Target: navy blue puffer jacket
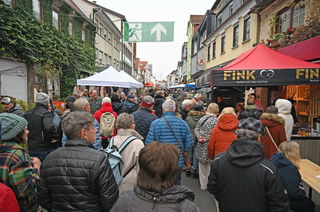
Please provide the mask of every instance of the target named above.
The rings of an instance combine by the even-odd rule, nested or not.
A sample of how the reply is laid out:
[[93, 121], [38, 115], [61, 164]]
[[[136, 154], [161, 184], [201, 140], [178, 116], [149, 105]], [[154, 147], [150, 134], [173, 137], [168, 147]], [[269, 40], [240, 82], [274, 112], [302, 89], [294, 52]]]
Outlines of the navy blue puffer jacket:
[[153, 121], [157, 119], [157, 117], [152, 114], [147, 108], [141, 108], [140, 110], [133, 113], [134, 119], [136, 124], [136, 128], [135, 130], [143, 137], [143, 141], [145, 141], [146, 137], [147, 137], [150, 126]]

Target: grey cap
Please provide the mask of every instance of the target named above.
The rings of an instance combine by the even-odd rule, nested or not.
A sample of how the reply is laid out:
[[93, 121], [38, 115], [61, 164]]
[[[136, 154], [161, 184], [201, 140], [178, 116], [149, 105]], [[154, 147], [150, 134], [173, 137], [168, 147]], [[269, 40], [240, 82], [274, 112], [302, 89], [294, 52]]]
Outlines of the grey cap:
[[148, 95], [147, 95], [143, 97], [142, 100], [144, 102], [150, 105], [154, 103], [154, 98]]
[[47, 105], [49, 104], [50, 98], [46, 93], [40, 92], [41, 93], [37, 93], [36, 97], [36, 101], [35, 102], [40, 104]]

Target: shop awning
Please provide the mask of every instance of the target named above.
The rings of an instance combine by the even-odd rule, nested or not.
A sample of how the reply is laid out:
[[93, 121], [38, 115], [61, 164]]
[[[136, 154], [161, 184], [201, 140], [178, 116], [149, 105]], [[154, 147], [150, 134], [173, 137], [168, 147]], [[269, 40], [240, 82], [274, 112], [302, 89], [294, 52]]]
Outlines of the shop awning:
[[261, 86], [269, 86], [301, 84], [320, 84], [320, 64], [315, 64], [287, 56], [271, 49], [262, 44], [259, 44], [241, 55], [238, 58], [219, 70], [213, 70], [211, 74], [213, 86]]
[[148, 82], [144, 84], [144, 87], [153, 87], [154, 85], [154, 83], [152, 82]]
[[303, 60], [307, 60], [309, 61], [316, 60], [320, 59], [320, 36], [316, 36], [316, 37], [288, 46], [280, 49], [278, 51], [283, 54], [296, 58]]

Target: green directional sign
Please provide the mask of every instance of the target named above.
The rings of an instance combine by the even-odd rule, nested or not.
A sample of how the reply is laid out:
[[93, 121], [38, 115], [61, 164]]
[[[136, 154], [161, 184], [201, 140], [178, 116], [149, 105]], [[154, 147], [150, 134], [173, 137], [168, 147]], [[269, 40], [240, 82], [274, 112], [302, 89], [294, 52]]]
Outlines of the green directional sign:
[[174, 22], [128, 22], [124, 23], [124, 41], [127, 42], [169, 42], [173, 41], [174, 37]]

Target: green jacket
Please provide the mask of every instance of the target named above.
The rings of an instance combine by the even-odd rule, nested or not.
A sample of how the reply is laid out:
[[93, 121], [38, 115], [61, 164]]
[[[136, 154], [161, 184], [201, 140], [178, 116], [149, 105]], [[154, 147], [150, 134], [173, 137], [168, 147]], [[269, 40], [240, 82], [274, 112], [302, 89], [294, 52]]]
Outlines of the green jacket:
[[195, 135], [194, 131], [196, 127], [197, 123], [200, 119], [202, 117], [207, 114], [206, 113], [206, 112], [203, 111], [203, 112], [193, 110], [189, 112], [187, 118], [185, 120], [188, 124], [190, 128], [191, 134], [192, 134], [194, 138], [195, 136]]
[[36, 198], [37, 192], [37, 184], [39, 177], [38, 170], [33, 168], [29, 155], [27, 155], [24, 149], [17, 143], [8, 141], [0, 143], [0, 182], [6, 185], [11, 188], [14, 192], [18, 200], [21, 211], [36, 211], [37, 207], [38, 207]]
[[88, 99], [88, 101], [90, 105], [90, 110], [93, 115], [97, 110], [99, 110], [101, 108], [102, 104], [102, 99], [101, 97], [97, 97], [95, 100], [91, 98]]

